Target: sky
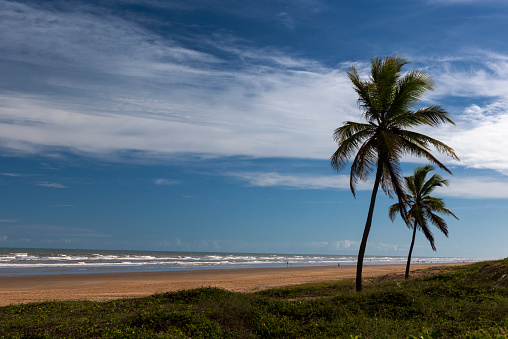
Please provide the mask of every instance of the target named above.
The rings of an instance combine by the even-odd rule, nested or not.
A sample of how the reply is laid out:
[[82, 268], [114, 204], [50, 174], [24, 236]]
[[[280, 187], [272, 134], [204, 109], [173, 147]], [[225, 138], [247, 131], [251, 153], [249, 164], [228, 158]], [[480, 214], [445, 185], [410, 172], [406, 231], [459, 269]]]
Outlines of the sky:
[[[361, 0], [357, 1], [293, 0], [114, 0], [108, 1], [78, 0], [32, 1], [0, 0], [0, 248], [59, 248], [357, 255], [366, 219], [373, 180], [360, 184], [355, 199], [349, 189], [349, 168], [336, 174], [328, 161], [337, 147], [332, 135], [345, 121], [362, 121], [362, 112], [346, 73], [353, 64], [367, 80], [371, 58], [401, 55], [411, 61], [403, 70], [421, 69], [434, 79], [435, 90], [426, 94], [415, 108], [431, 105], [442, 105], [456, 124], [417, 130], [452, 146], [461, 161], [438, 156], [454, 173], [435, 171], [450, 182], [449, 187], [434, 191], [460, 219], [448, 218], [449, 238], [434, 228], [437, 252], [433, 252], [427, 240], [419, 233], [412, 256], [503, 258], [508, 256], [508, 55], [508, 3], [503, 0]], [[399, 218], [390, 222], [387, 208], [396, 201], [379, 192], [366, 255], [407, 256], [412, 233]], [[402, 158], [403, 175], [410, 175], [414, 167], [426, 165], [424, 159]]]

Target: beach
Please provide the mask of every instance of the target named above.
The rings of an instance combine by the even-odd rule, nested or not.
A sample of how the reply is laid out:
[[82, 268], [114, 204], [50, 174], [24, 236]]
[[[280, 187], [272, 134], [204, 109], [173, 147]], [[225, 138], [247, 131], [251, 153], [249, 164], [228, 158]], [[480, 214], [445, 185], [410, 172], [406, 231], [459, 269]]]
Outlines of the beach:
[[[155, 272], [63, 274], [45, 275], [10, 276], [0, 277], [0, 306], [56, 300], [90, 300], [101, 301], [148, 296], [154, 294], [203, 287], [216, 287], [236, 292], [253, 292], [265, 289], [303, 284], [354, 278], [356, 274], [356, 265], [342, 265], [338, 266], [273, 267], [269, 268], [249, 268], [190, 270]], [[363, 278], [382, 276], [390, 274], [403, 276], [406, 266], [402, 264], [390, 264], [388, 265], [366, 265], [363, 269]], [[432, 267], [457, 266], [463, 263], [411, 264], [411, 272]]]

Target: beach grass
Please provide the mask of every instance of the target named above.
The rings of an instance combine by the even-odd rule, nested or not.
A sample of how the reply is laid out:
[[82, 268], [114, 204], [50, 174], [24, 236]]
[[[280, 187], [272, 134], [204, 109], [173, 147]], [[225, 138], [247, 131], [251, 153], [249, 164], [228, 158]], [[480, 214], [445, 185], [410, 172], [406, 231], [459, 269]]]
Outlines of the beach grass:
[[417, 272], [414, 277], [404, 281], [400, 277], [386, 276], [366, 280], [364, 292], [354, 293], [354, 282], [350, 279], [324, 283], [303, 285], [265, 290], [254, 293], [236, 293], [217, 288], [202, 288], [177, 292], [156, 294], [149, 297], [102, 302], [82, 301], [57, 301], [0, 307], [0, 337], [5, 338], [508, 338], [508, 259], [442, 268]]

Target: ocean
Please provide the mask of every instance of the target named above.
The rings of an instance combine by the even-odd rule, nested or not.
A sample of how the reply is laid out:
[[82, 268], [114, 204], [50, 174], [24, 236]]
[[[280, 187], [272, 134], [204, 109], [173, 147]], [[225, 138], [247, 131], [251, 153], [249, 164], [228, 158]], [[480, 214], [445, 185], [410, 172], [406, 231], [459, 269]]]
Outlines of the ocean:
[[[211, 269], [228, 269], [237, 268], [302, 266], [355, 265], [358, 258], [354, 255], [328, 255], [294, 254], [246, 253], [227, 253], [152, 251], [94, 250], [42, 249], [0, 249], [0, 276], [63, 274], [96, 273], [165, 271], [180, 270]], [[478, 258], [448, 257], [413, 257], [411, 263], [439, 263], [472, 262], [485, 260]], [[364, 265], [389, 264], [405, 264], [408, 258], [401, 256], [365, 256]]]

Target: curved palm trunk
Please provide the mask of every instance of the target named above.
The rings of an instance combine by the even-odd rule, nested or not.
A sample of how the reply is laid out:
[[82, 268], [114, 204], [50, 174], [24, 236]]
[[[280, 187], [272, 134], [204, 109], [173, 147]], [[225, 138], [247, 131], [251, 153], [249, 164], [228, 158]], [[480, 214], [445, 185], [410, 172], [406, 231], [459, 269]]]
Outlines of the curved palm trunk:
[[357, 266], [356, 281], [356, 291], [359, 292], [362, 290], [362, 274], [364, 254], [366, 249], [367, 241], [371, 226], [376, 197], [380, 182], [382, 174], [382, 167], [378, 164], [377, 172], [375, 181], [371, 197], [371, 200], [367, 219], [362, 239], [359, 250]]
[[409, 275], [411, 258], [414, 245], [417, 228], [417, 223], [415, 219], [415, 224], [414, 222], [412, 241], [410, 247], [409, 253], [406, 266], [405, 279], [408, 279]]

